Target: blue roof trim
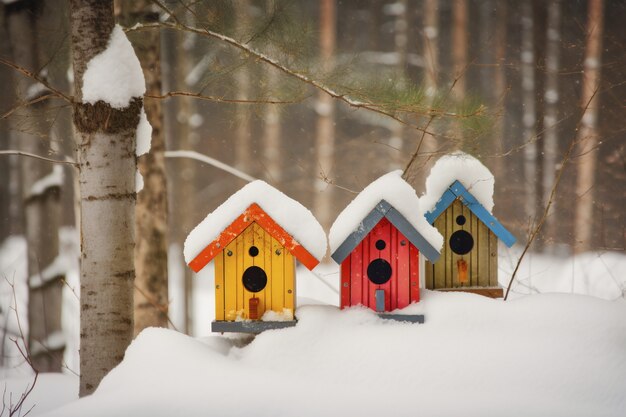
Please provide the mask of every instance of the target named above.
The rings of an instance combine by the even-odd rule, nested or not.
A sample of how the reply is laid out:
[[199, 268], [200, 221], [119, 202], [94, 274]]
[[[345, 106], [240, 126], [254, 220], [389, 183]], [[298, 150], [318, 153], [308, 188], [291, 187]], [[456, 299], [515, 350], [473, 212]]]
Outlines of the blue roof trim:
[[510, 247], [516, 242], [516, 238], [490, 213], [486, 210], [466, 188], [457, 180], [445, 192], [432, 210], [424, 215], [430, 224], [434, 224], [435, 220], [448, 208], [457, 197], [505, 244]]
[[357, 229], [348, 236], [334, 252], [331, 257], [336, 263], [341, 264], [360, 243], [372, 230], [384, 216], [417, 248], [431, 261], [434, 262], [439, 258], [440, 254], [404, 217], [385, 200], [381, 200], [377, 205], [362, 221]]

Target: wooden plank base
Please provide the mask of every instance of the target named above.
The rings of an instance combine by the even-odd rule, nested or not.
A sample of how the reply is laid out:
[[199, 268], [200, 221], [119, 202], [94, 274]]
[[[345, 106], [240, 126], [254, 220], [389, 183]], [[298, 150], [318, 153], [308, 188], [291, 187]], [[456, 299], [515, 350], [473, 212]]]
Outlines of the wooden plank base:
[[378, 313], [378, 316], [383, 319], [390, 320], [413, 323], [424, 323], [424, 315], [410, 315], [396, 314], [382, 313]]
[[492, 298], [503, 298], [503, 289], [498, 287], [484, 287], [486, 288], [469, 287], [465, 288], [461, 287], [459, 288], [446, 288], [438, 289], [435, 291], [450, 292], [464, 292], [476, 294]]
[[291, 321], [213, 321], [211, 325], [211, 331], [221, 333], [228, 332], [247, 333], [258, 334], [267, 330], [287, 328], [296, 326], [297, 320], [293, 320]]

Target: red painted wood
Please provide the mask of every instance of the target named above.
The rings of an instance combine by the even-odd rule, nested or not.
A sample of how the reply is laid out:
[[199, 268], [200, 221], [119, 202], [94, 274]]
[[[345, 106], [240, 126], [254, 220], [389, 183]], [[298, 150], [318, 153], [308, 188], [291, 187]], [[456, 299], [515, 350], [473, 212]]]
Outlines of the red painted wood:
[[[385, 248], [381, 251], [379, 251], [379, 257], [389, 262], [392, 267], [392, 275], [389, 281], [382, 285], [378, 286], [379, 289], [383, 289], [385, 292], [385, 311], [391, 311], [391, 306], [392, 284], [397, 278], [396, 271], [394, 267], [394, 263], [392, 257], [392, 246], [393, 246], [391, 229], [395, 229], [387, 219], [384, 218], [379, 222], [378, 227], [380, 232], [379, 237], [386, 242]], [[375, 241], [371, 243], [375, 247]], [[372, 305], [375, 309], [375, 304]]]
[[414, 245], [410, 244], [409, 260], [410, 280], [410, 303], [418, 302], [420, 298], [419, 291], [419, 251]]
[[[371, 260], [369, 248], [370, 244], [370, 235], [366, 236], [361, 243], [362, 245], [360, 249], [362, 254], [361, 275], [361, 280], [362, 292], [361, 303], [365, 306], [369, 307], [373, 305], [375, 310], [375, 290], [371, 289], [370, 285], [371, 283], [367, 275], [367, 268]], [[371, 300], [370, 297], [370, 291], [371, 293]]]
[[350, 306], [351, 290], [351, 278], [350, 274], [351, 270], [351, 256], [348, 256], [343, 262], [341, 266], [341, 287], [340, 308], [342, 309]]
[[351, 281], [350, 285], [351, 293], [351, 298], [350, 305], [352, 306], [357, 305], [361, 303], [362, 297], [362, 247], [360, 243], [355, 249], [348, 258], [351, 263]]
[[[409, 277], [410, 273], [409, 268], [409, 248], [411, 244], [402, 233], [398, 232], [397, 235], [397, 263], [396, 267], [398, 280], [397, 281], [397, 304], [396, 308], [404, 308], [410, 304], [410, 282]], [[405, 245], [401, 245], [403, 241]]]

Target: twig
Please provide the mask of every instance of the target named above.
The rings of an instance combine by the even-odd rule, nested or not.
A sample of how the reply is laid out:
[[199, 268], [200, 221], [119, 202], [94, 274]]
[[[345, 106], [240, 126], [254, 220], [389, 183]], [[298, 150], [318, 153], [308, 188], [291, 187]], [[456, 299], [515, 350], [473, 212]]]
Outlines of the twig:
[[61, 91], [55, 88], [49, 84], [46, 80], [34, 73], [25, 68], [5, 59], [0, 58], [0, 63], [12, 68], [17, 71], [28, 77], [44, 85], [47, 89], [51, 91], [60, 98], [65, 99], [68, 103], [73, 103], [73, 99]]
[[[569, 146], [564, 156], [561, 161], [547, 204], [544, 209], [542, 216], [537, 225], [533, 230], [517, 262], [507, 287], [504, 299], [505, 302], [508, 297], [512, 284], [520, 267], [522, 261], [536, 237], [539, 233], [547, 217], [552, 204], [564, 170], [577, 143], [576, 136], [574, 136], [570, 142]], [[585, 113], [598, 91], [597, 87], [583, 109], [582, 114], [584, 115]], [[582, 115], [577, 125], [577, 130], [579, 127], [582, 120]]]
[[35, 98], [18, 104], [0, 116], [0, 120], [4, 119], [8, 117], [16, 111], [21, 108], [26, 107], [51, 98], [59, 98], [57, 94], [46, 94]]
[[56, 160], [48, 158], [38, 155], [22, 151], [10, 150], [0, 150], [0, 155], [15, 155], [31, 157], [53, 163], [64, 164], [78, 166], [78, 164], [67, 156], [65, 161]]
[[239, 178], [251, 182], [257, 179], [244, 172], [213, 158], [195, 151], [181, 150], [177, 151], [168, 151], [164, 152], [165, 157], [170, 158], [187, 158], [197, 160], [208, 164], [231, 174]]
[[175, 331], [179, 331], [176, 326], [170, 318], [168, 312], [168, 307], [158, 303], [147, 294], [140, 288], [135, 284], [134, 287], [150, 304], [165, 315], [168, 322], [172, 327]]

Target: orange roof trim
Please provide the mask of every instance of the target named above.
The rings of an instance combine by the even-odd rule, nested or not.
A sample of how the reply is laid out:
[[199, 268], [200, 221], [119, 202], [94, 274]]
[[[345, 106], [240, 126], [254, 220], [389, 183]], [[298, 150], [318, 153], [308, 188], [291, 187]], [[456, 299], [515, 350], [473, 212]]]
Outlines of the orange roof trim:
[[232, 241], [243, 232], [245, 228], [255, 221], [258, 224], [288, 250], [303, 264], [309, 269], [313, 269], [320, 262], [312, 255], [278, 224], [259, 206], [254, 202], [231, 224], [212, 242], [207, 246], [189, 263], [189, 267], [195, 272], [199, 272], [205, 266]]

